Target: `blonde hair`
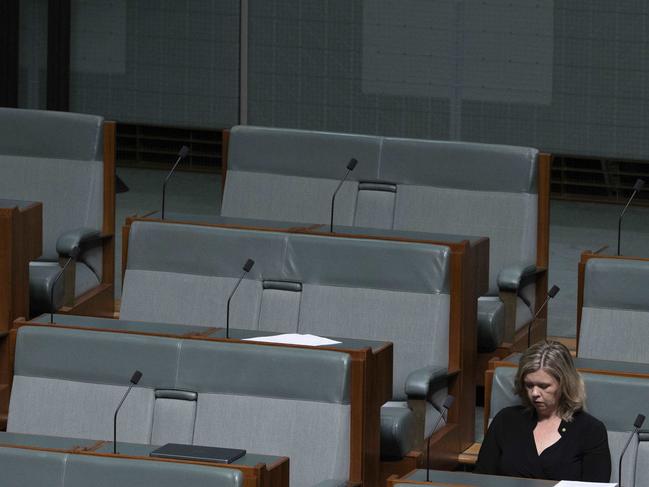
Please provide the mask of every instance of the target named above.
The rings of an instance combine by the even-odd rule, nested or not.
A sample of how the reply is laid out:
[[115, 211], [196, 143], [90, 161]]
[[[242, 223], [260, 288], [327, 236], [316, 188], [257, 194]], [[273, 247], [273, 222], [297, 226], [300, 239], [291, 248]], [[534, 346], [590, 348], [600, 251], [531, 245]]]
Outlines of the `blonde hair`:
[[582, 378], [576, 369], [570, 351], [562, 344], [555, 341], [543, 341], [535, 344], [526, 350], [520, 360], [515, 382], [515, 392], [522, 400], [524, 405], [529, 408], [534, 408], [525, 389], [524, 380], [526, 376], [539, 370], [543, 370], [554, 378], [559, 383], [560, 395], [557, 413], [565, 421], [572, 421], [574, 413], [583, 409], [586, 398], [585, 388]]

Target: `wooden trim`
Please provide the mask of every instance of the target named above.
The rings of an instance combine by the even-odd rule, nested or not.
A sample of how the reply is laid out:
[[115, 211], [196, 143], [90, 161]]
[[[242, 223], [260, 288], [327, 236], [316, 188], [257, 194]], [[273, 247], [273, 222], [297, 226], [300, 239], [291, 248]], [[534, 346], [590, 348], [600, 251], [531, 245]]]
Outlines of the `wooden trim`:
[[102, 283], [106, 283], [113, 284], [115, 280], [114, 272], [115, 222], [115, 183], [116, 123], [113, 121], [105, 121], [103, 129], [103, 178], [104, 182], [103, 205], [102, 234], [109, 236], [103, 243]]
[[[269, 470], [264, 463], [259, 463], [253, 466], [237, 464], [229, 464], [177, 459], [135, 455], [129, 455], [97, 452], [96, 449], [107, 442], [101, 441], [86, 448], [79, 446], [74, 446], [70, 448], [53, 448], [14, 444], [0, 442], [0, 447], [13, 448], [23, 450], [49, 452], [73, 455], [82, 455], [94, 457], [117, 458], [124, 460], [132, 460], [186, 464], [204, 466], [215, 468], [225, 468], [236, 469], [244, 473], [244, 487], [264, 487], [269, 486], [288, 487], [288, 473], [289, 457], [279, 457]], [[272, 472], [277, 468], [279, 472]], [[278, 479], [284, 479], [278, 483]]]
[[[547, 270], [549, 267], [549, 242], [550, 220], [550, 177], [552, 161], [551, 155], [546, 153], [540, 153], [538, 159], [538, 195], [537, 250], [536, 267]], [[548, 287], [548, 272], [544, 272], [539, 276], [537, 276], [536, 283], [534, 313], [538, 312], [539, 308], [546, 299]], [[547, 306], [539, 315], [540, 322], [544, 325], [537, 336], [531, 338], [540, 339], [544, 339], [547, 335]], [[525, 349], [527, 345], [525, 342]]]
[[29, 262], [38, 258], [42, 252], [42, 214], [43, 208], [41, 203], [33, 203], [22, 208], [0, 208], [0, 331], [6, 331], [10, 329], [14, 320], [22, 316], [29, 316]]

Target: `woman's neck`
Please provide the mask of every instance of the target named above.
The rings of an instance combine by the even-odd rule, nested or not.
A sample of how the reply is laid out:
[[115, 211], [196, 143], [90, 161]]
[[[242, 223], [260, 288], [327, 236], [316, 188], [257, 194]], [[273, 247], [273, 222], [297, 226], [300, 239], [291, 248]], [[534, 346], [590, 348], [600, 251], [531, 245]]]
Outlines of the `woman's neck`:
[[537, 422], [540, 423], [548, 421], [562, 420], [561, 419], [556, 409], [552, 411], [544, 411], [543, 413], [539, 413], [539, 411], [536, 411], [537, 418]]

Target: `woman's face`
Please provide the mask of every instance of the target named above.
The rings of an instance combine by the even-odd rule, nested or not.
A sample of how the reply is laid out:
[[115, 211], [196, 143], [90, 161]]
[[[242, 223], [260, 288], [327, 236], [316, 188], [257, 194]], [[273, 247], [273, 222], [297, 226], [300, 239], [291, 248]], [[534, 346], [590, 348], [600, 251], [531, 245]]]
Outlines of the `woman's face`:
[[538, 371], [527, 374], [523, 380], [524, 386], [530, 402], [536, 410], [538, 415], [546, 417], [550, 416], [557, 411], [561, 394], [560, 386], [557, 380], [549, 374], [544, 369], [539, 369]]

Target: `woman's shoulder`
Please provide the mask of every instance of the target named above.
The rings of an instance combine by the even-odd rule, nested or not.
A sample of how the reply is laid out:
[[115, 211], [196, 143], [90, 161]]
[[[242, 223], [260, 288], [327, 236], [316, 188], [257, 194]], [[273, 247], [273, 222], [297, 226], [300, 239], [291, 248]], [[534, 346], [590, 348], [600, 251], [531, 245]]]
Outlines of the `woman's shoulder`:
[[585, 426], [594, 426], [601, 427], [605, 428], [604, 423], [600, 420], [594, 416], [583, 410], [578, 410], [580, 411], [575, 412], [573, 417], [575, 422]]
[[509, 422], [513, 421], [522, 420], [528, 421], [531, 417], [532, 414], [529, 409], [521, 405], [513, 406], [506, 407], [500, 410], [496, 415], [492, 421], [504, 421]]
[[577, 427], [584, 432], [601, 433], [606, 433], [606, 427], [603, 422], [594, 416], [583, 410], [580, 410], [575, 413], [573, 417], [574, 422]]

